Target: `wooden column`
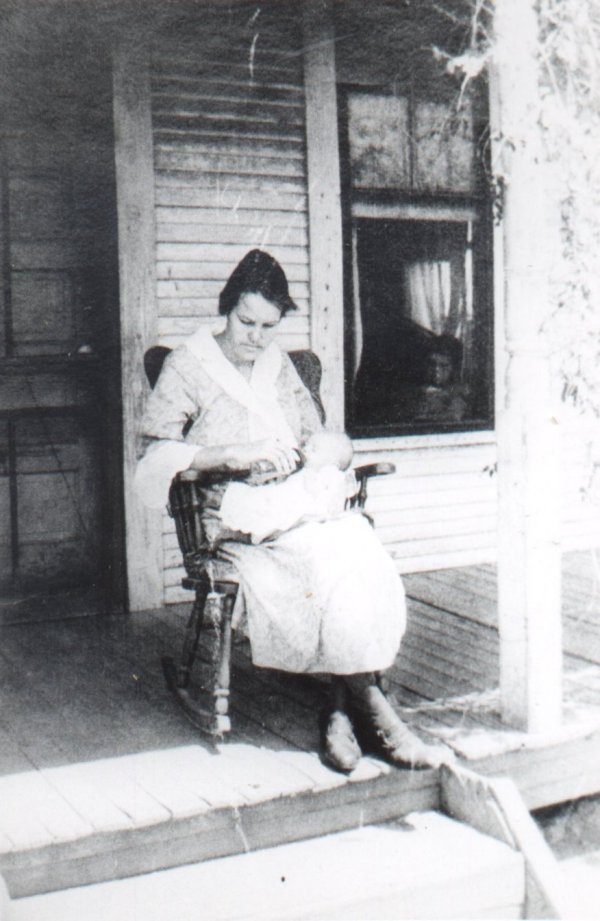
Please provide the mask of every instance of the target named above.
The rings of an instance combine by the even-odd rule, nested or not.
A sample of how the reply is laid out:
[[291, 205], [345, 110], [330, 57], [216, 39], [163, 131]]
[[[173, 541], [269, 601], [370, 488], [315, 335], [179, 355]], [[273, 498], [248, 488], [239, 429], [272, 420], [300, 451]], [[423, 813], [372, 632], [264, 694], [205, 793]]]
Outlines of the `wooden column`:
[[329, 428], [344, 430], [344, 369], [343, 354], [344, 334], [342, 230], [334, 34], [330, 0], [309, 0], [304, 7], [304, 23], [307, 162], [309, 205], [311, 322], [311, 346], [323, 362], [323, 381], [321, 390]]
[[507, 180], [502, 227], [504, 247], [504, 314], [499, 325], [504, 335], [497, 347], [497, 407], [499, 515], [498, 565], [502, 711], [505, 721], [532, 732], [548, 731], [560, 724], [562, 699], [561, 595], [559, 525], [560, 480], [557, 425], [553, 415], [552, 385], [543, 325], [549, 306], [548, 274], [552, 240], [552, 216], [549, 212], [541, 139], [538, 126], [537, 23], [533, 0], [497, 0], [495, 18], [497, 50], [493, 75], [498, 106], [495, 163], [504, 165]]
[[124, 41], [115, 49], [113, 61], [113, 95], [118, 227], [123, 419], [124, 431], [124, 489], [129, 609], [136, 610], [160, 606], [163, 600], [163, 564], [161, 540], [161, 513], [147, 511], [132, 490], [132, 479], [137, 458], [138, 429], [148, 391], [143, 369], [144, 350], [156, 340], [154, 193], [153, 153], [149, 79], [146, 50], [142, 45]]

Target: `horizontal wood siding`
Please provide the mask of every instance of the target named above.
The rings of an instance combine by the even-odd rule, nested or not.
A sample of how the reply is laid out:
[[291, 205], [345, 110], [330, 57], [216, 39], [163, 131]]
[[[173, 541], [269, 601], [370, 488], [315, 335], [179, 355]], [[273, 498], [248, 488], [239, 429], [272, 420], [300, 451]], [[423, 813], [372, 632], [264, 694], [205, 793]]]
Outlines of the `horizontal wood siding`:
[[[157, 338], [160, 343], [174, 347], [201, 324], [217, 329], [222, 323], [217, 310], [218, 295], [232, 269], [250, 248], [264, 247], [283, 264], [299, 311], [283, 319], [280, 342], [287, 350], [309, 347], [309, 267], [304, 87], [300, 24], [296, 12], [286, 5], [275, 10], [256, 7], [214, 11], [202, 5], [196, 21], [186, 19], [183, 29], [176, 25], [156, 37], [152, 54], [151, 82], [155, 172], [157, 301]], [[172, 521], [165, 514], [163, 541], [166, 602], [190, 598], [179, 586], [183, 572]]]
[[369, 448], [368, 442], [361, 442], [355, 461], [362, 464], [376, 460], [392, 461], [397, 468], [394, 475], [374, 479], [370, 482], [367, 509], [374, 519], [377, 533], [397, 563], [400, 572], [412, 572], [493, 561], [495, 557], [496, 531], [496, 484], [493, 471], [497, 449], [494, 443], [437, 445], [416, 447], [407, 446], [390, 450]]
[[282, 321], [282, 344], [289, 349], [309, 346], [309, 270], [303, 76], [299, 26], [294, 13], [257, 8], [214, 12], [203, 7], [196, 22], [187, 19], [183, 35], [175, 28], [155, 41], [151, 81], [155, 164], [158, 337], [163, 344], [176, 345], [202, 322], [215, 325], [219, 292], [234, 266], [253, 246], [267, 249], [284, 265], [299, 312]]

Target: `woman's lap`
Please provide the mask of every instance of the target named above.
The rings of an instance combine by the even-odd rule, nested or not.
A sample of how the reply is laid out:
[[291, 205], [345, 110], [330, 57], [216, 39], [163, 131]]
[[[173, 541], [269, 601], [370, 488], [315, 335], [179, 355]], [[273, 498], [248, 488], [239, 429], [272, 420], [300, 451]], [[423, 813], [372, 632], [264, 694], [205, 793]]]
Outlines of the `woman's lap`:
[[258, 665], [296, 672], [325, 672], [341, 674], [385, 669], [393, 663], [405, 625], [405, 606], [403, 586], [393, 563], [364, 517], [353, 513], [331, 521], [305, 524], [282, 535], [276, 540], [256, 546], [228, 543], [226, 555], [237, 563], [244, 596], [253, 661]]

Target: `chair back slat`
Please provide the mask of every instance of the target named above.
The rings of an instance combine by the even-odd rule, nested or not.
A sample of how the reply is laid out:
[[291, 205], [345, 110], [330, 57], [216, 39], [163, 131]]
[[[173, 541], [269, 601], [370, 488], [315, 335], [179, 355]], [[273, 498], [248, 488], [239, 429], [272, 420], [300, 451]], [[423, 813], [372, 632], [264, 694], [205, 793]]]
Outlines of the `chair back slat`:
[[179, 545], [188, 576], [195, 576], [199, 567], [209, 555], [211, 550], [202, 518], [202, 511], [205, 505], [205, 493], [204, 488], [200, 483], [186, 480], [177, 475], [170, 485], [168, 511], [174, 521]]
[[296, 350], [288, 352], [288, 354], [293, 363], [298, 374], [304, 384], [309, 391], [317, 409], [322, 423], [325, 423], [325, 411], [320, 394], [320, 387], [322, 376], [322, 366], [320, 360], [316, 354], [310, 350]]
[[156, 345], [149, 348], [144, 355], [144, 368], [146, 376], [151, 388], [154, 389], [166, 358], [171, 351], [169, 347]]

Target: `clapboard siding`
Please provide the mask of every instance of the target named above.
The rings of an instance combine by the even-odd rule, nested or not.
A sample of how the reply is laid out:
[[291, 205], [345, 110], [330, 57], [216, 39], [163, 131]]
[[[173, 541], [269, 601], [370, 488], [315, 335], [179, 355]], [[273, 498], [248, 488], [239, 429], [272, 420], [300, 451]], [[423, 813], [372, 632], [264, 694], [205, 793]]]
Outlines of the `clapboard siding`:
[[[193, 189], [181, 184], [175, 187], [169, 182], [160, 183], [157, 176], [155, 197], [156, 203], [168, 207], [178, 205], [189, 209], [198, 208], [209, 210], [217, 207], [221, 211], [221, 223], [227, 211], [235, 215], [237, 211], [252, 210], [261, 211], [260, 224], [261, 230], [270, 226], [271, 212], [287, 211], [294, 215], [307, 208], [307, 196], [303, 193], [283, 190], [279, 187], [270, 190], [266, 185], [266, 181], [249, 177], [245, 188], [240, 188], [241, 183], [237, 184], [232, 180], [224, 186], [219, 184], [218, 177], [206, 176], [203, 184], [199, 180]], [[208, 219], [209, 215], [195, 214], [190, 210], [188, 220]]]
[[496, 456], [496, 446], [487, 436], [484, 444], [428, 446], [373, 450], [366, 440], [357, 445], [356, 460], [360, 464], [378, 460], [392, 461], [396, 468], [395, 474], [371, 480], [367, 510], [373, 517], [378, 535], [396, 561], [400, 572], [418, 571], [492, 561], [495, 557], [496, 525], [496, 484], [493, 472]]
[[[236, 235], [239, 241], [239, 245], [250, 246], [254, 245], [256, 241], [256, 230], [251, 226], [236, 225], [231, 222], [224, 225], [198, 228], [195, 224], [188, 222], [186, 214], [181, 221], [170, 214], [171, 223], [158, 219], [157, 234], [157, 244], [175, 241], [182, 243], [192, 242], [196, 244], [206, 243], [219, 244], [223, 243], [228, 244], [231, 238], [232, 225], [236, 228]], [[302, 227], [286, 226], [284, 233], [279, 245], [293, 247], [306, 247], [308, 243], [306, 228]], [[266, 234], [267, 239], [270, 231], [270, 227]]]
[[[162, 232], [172, 224], [182, 224], [197, 227], [198, 241], [203, 241], [203, 234], [213, 231], [218, 234], [228, 233], [231, 226], [238, 227], [241, 240], [245, 238], [241, 235], [255, 231], [256, 224], [263, 220], [263, 212], [247, 208], [243, 209], [204, 208], [203, 213], [207, 223], [199, 225], [193, 222], [194, 213], [187, 209], [192, 207], [187, 196], [182, 207], [156, 207], [157, 233], [159, 239]], [[288, 211], [271, 209], [269, 213], [269, 227], [266, 232], [271, 232], [272, 227], [282, 226], [284, 230], [282, 239], [292, 239], [295, 232], [299, 231], [307, 235], [307, 218], [304, 211]], [[180, 239], [186, 239], [183, 235]], [[186, 232], [182, 230], [182, 235]]]
[[[155, 60], [159, 67], [161, 76], [154, 75], [153, 82], [156, 94], [172, 91], [174, 87], [179, 87], [183, 93], [189, 92], [194, 94], [200, 86], [201, 93], [210, 89], [225, 87], [230, 94], [235, 94], [239, 90], [245, 94], [252, 92], [252, 88], [248, 83], [248, 69], [246, 65], [230, 61], [226, 63], [214, 59], [208, 60], [203, 64], [194, 59], [179, 53], [177, 49], [171, 48], [170, 56], [155, 52]], [[261, 98], [266, 99], [283, 99], [296, 95], [301, 98], [303, 94], [303, 88], [292, 82], [286, 81], [281, 68], [262, 64], [261, 73], [268, 76], [268, 83], [264, 82], [261, 88]], [[172, 69], [173, 54], [177, 54], [177, 64]]]
[[[226, 244], [195, 244], [187, 243], [165, 243], [157, 245], [158, 278], [198, 279], [217, 280], [222, 284], [222, 272], [228, 267], [236, 264], [247, 253], [247, 244], [240, 245]], [[270, 251], [275, 258], [283, 261], [287, 255], [286, 272], [289, 282], [308, 282], [308, 267], [306, 262], [301, 262], [301, 248], [289, 247], [282, 248], [271, 244]]]
[[200, 323], [216, 321], [218, 295], [233, 267], [251, 247], [267, 248], [285, 267], [300, 312], [283, 322], [282, 343], [286, 348], [303, 348], [309, 344], [309, 267], [303, 76], [300, 31], [295, 15], [283, 9], [269, 10], [241, 8], [227, 12], [225, 29], [222, 12], [204, 8], [197, 22], [187, 20], [184, 34], [163, 34], [155, 43], [152, 56], [151, 83], [154, 148], [156, 211], [156, 263], [159, 341], [174, 346]]
[[[192, 333], [201, 325], [206, 325], [213, 331], [218, 331], [222, 325], [223, 321], [212, 316], [200, 317], [196, 315], [183, 317], [169, 316], [159, 318], [158, 325], [158, 338], [160, 342], [172, 348], [182, 343], [184, 339]], [[298, 316], [283, 318], [278, 336], [278, 341], [282, 348], [289, 350], [304, 347], [303, 340], [309, 336], [309, 319], [307, 314]]]
[[[180, 296], [184, 298], [189, 297], [196, 297], [212, 299], [213, 311], [208, 315], [214, 315], [214, 304], [224, 283], [213, 279], [190, 279], [168, 278], [170, 279], [158, 279], [157, 290], [159, 298], [166, 297], [172, 299]], [[290, 283], [289, 289], [291, 295], [296, 301], [301, 300], [307, 301], [309, 296], [307, 283]]]
[[[253, 156], [249, 147], [243, 154], [214, 153], [206, 148], [199, 138], [193, 147], [190, 143], [184, 149], [176, 148], [174, 142], [167, 143], [158, 138], [158, 146], [155, 159], [156, 168], [163, 171], [191, 173], [206, 172], [220, 176], [225, 183], [229, 174], [238, 177], [246, 175], [253, 177], [281, 178], [285, 185], [286, 190], [302, 189], [303, 165], [302, 160]], [[199, 150], [201, 144], [203, 149]]]

